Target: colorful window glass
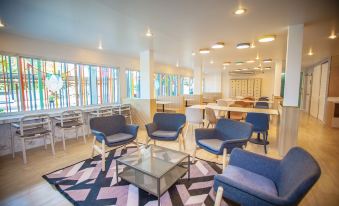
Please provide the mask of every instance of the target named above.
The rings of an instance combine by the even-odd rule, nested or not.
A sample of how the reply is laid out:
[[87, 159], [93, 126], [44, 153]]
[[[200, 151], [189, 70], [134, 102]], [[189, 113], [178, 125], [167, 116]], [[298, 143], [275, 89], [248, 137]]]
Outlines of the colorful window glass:
[[130, 98], [140, 98], [140, 72], [138, 71], [130, 70], [126, 70], [126, 74], [127, 92], [127, 97]]
[[174, 96], [178, 95], [178, 77], [177, 75], [173, 75], [165, 74], [157, 73], [159, 74], [155, 74], [155, 82], [154, 80], [155, 94], [157, 96]]
[[0, 112], [34, 111], [35, 110], [60, 108], [74, 106], [119, 102], [118, 82], [119, 70], [111, 67], [103, 67], [68, 63], [31, 58], [23, 57], [16, 57], [0, 55], [1, 59], [0, 70]]

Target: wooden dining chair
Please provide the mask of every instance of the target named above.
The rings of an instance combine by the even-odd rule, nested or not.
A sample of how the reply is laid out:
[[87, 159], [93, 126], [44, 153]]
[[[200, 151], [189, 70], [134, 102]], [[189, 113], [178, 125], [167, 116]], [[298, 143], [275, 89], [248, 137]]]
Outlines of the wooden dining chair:
[[[15, 158], [15, 138], [17, 137], [19, 138], [21, 142], [23, 159], [24, 164], [28, 163], [27, 162], [26, 151], [26, 141], [30, 141], [34, 139], [41, 138], [43, 138], [44, 142], [45, 149], [47, 149], [47, 141], [45, 140], [49, 139], [50, 141], [53, 157], [55, 154], [53, 136], [52, 137], [50, 118], [48, 115], [40, 114], [38, 114], [34, 115], [27, 115], [21, 118], [19, 123], [12, 123], [11, 126], [12, 151], [13, 158], [14, 156]], [[15, 133], [13, 134], [12, 132], [12, 128], [15, 128]]]
[[[230, 111], [230, 119], [238, 121], [240, 121], [244, 119], [244, 114], [245, 113], [241, 112]], [[243, 107], [242, 105], [238, 104], [233, 104], [229, 105], [229, 107]]]

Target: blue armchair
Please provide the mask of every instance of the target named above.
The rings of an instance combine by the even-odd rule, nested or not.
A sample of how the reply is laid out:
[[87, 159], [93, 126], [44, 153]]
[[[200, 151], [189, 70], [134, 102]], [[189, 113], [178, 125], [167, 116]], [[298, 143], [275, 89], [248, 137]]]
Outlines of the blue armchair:
[[217, 123], [215, 127], [211, 129], [201, 128], [195, 130], [196, 147], [193, 153], [193, 161], [195, 160], [196, 152], [199, 147], [207, 151], [216, 155], [223, 155], [223, 168], [225, 168], [226, 162], [226, 156], [231, 153], [234, 148], [243, 148], [247, 143], [249, 139], [252, 135], [253, 125], [251, 124], [237, 121], [228, 119], [220, 119]]
[[[284, 206], [297, 205], [317, 181], [320, 177], [321, 171], [319, 166], [315, 159], [306, 151], [299, 147], [293, 147], [282, 160], [273, 159], [253, 153], [237, 149], [233, 150], [231, 154], [229, 164], [223, 173], [214, 177], [214, 190], [222, 194], [223, 197], [238, 203], [244, 206], [274, 206], [272, 205]], [[218, 193], [217, 197], [222, 197]], [[220, 199], [215, 201], [220, 202]]]
[[[137, 134], [139, 126], [137, 125], [127, 125], [125, 121], [125, 117], [122, 115], [112, 115], [114, 116], [97, 117], [90, 119], [90, 126], [92, 133], [94, 137], [92, 151], [92, 159], [96, 150], [102, 157], [102, 171], [105, 171], [105, 146], [112, 147], [124, 145], [124, 146], [135, 141], [138, 148], [139, 146], [137, 140]], [[96, 141], [97, 142], [101, 143], [101, 147], [96, 145]]]
[[[268, 109], [269, 107], [269, 103], [265, 102], [258, 102], [255, 104], [255, 108], [257, 108]], [[259, 100], [262, 101], [266, 101], [264, 100]]]
[[[180, 150], [182, 143], [184, 150], [185, 148], [185, 141], [182, 132], [186, 122], [186, 117], [184, 114], [172, 113], [156, 113], [153, 118], [153, 122], [149, 124], [145, 125], [149, 139], [147, 142], [147, 145], [151, 139], [153, 139], [155, 145], [155, 141], [174, 141], [178, 139], [179, 138], [179, 149]], [[180, 136], [181, 133], [181, 140], [179, 137]]]

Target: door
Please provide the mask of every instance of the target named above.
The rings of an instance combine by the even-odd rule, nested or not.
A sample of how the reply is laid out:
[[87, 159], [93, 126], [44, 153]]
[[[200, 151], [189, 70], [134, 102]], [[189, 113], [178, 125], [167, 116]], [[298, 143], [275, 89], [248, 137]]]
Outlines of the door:
[[321, 65], [318, 65], [314, 68], [312, 82], [311, 100], [310, 111], [310, 115], [316, 118], [318, 118], [319, 106], [319, 95], [320, 89], [321, 71]]
[[319, 104], [318, 119], [322, 121], [325, 121], [325, 111], [327, 94], [327, 90], [329, 70], [329, 66], [328, 62], [321, 64], [321, 76], [320, 85], [319, 100]]

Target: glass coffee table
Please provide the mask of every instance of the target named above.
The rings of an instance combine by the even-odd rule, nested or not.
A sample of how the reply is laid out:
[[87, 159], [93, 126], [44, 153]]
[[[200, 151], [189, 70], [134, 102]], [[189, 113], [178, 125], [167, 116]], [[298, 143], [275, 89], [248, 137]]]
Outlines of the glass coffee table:
[[[116, 160], [116, 169], [117, 181], [118, 177], [129, 182], [151, 194], [158, 197], [158, 205], [160, 205], [160, 197], [179, 179], [188, 173], [188, 180], [190, 177], [190, 158], [189, 154], [158, 146], [150, 145], [146, 147], [143, 147], [139, 150], [121, 157]], [[119, 165], [124, 165], [124, 169], [119, 173]]]

